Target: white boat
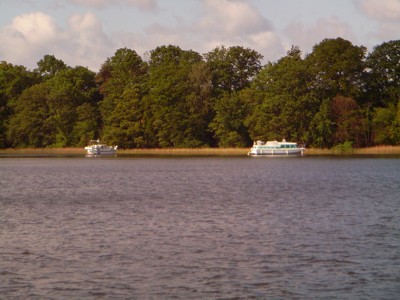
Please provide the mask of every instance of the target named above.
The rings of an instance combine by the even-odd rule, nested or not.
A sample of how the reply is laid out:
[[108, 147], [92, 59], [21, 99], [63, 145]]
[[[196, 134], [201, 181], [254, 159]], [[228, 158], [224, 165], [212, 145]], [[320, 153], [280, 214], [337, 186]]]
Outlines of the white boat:
[[88, 155], [106, 155], [115, 154], [118, 147], [119, 146], [109, 146], [100, 143], [100, 140], [90, 140], [89, 145], [85, 147], [85, 149]]
[[250, 156], [262, 156], [285, 155], [304, 155], [305, 147], [299, 147], [297, 143], [293, 142], [287, 142], [283, 138], [282, 142], [274, 141], [268, 141], [265, 143], [261, 141], [254, 142], [253, 146], [248, 154]]

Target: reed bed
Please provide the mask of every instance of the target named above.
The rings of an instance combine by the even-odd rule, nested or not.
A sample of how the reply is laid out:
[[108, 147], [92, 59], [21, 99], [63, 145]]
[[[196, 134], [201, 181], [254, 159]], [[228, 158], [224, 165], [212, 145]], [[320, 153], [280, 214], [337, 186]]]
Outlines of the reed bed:
[[21, 156], [57, 156], [78, 155], [84, 155], [86, 151], [82, 148], [74, 148], [70, 147], [72, 148], [14, 148], [0, 149], [0, 155]]
[[125, 155], [136, 155], [159, 156], [240, 156], [247, 155], [249, 148], [155, 148], [151, 149], [124, 149], [118, 150], [118, 154]]
[[334, 149], [325, 149], [311, 148], [307, 148], [305, 152], [306, 155], [400, 155], [400, 146], [374, 146], [376, 147], [357, 148], [353, 148], [348, 151], [342, 152], [338, 151]]
[[376, 147], [371, 147], [354, 149], [354, 154], [367, 155], [400, 155], [400, 146], [374, 146]]

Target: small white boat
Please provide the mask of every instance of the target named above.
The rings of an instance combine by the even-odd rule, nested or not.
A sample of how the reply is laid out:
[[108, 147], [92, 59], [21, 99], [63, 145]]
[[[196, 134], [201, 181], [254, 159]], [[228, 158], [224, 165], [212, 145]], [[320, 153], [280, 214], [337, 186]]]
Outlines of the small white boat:
[[268, 141], [265, 143], [261, 141], [254, 142], [253, 146], [248, 154], [250, 156], [262, 156], [285, 155], [304, 155], [305, 147], [299, 147], [297, 143], [293, 142], [287, 142], [283, 138], [282, 142], [272, 141]]
[[90, 140], [89, 145], [85, 147], [85, 149], [88, 155], [110, 155], [115, 154], [118, 147], [119, 146], [108, 146], [104, 144], [101, 144], [99, 140]]

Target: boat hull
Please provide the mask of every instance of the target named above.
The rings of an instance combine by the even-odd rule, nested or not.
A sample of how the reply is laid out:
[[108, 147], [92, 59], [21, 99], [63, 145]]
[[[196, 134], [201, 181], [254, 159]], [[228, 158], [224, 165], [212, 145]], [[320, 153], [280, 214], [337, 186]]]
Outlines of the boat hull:
[[287, 143], [285, 139], [281, 142], [273, 141], [268, 141], [265, 143], [261, 140], [254, 142], [253, 146], [248, 154], [250, 156], [280, 156], [299, 155], [303, 155], [305, 148], [303, 147], [298, 147], [298, 144], [294, 142], [288, 142]]
[[112, 148], [108, 149], [102, 149], [90, 148], [86, 148], [87, 154], [90, 155], [114, 155], [116, 152], [117, 151]]
[[296, 149], [257, 149], [253, 150], [253, 149], [247, 154], [250, 156], [290, 156], [288, 155], [300, 156], [304, 154], [304, 149], [300, 148]]
[[90, 145], [86, 146], [85, 149], [87, 153], [87, 155], [112, 155], [116, 154], [116, 153], [118, 146], [110, 146], [103, 144], [101, 144], [99, 140], [91, 140], [90, 143]]

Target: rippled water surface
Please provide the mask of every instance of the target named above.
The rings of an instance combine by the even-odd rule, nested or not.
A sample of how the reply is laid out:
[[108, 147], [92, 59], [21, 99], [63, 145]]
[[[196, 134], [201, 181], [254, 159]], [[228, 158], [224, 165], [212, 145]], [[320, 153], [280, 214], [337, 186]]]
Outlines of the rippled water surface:
[[307, 156], [295, 158], [80, 158], [0, 158], [0, 299], [157, 299], [161, 298], [196, 299], [266, 298], [271, 299], [397, 299], [400, 294], [400, 158], [332, 158]]

